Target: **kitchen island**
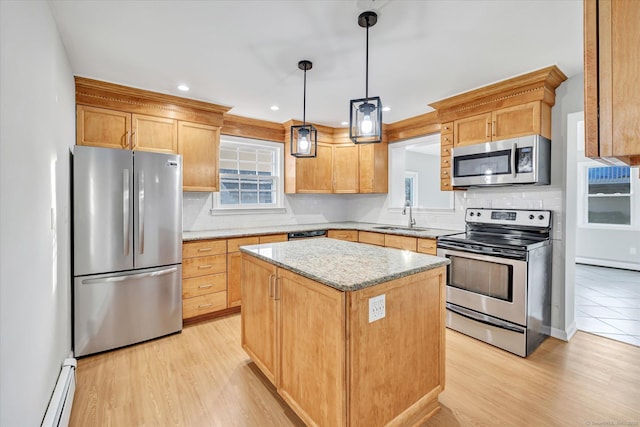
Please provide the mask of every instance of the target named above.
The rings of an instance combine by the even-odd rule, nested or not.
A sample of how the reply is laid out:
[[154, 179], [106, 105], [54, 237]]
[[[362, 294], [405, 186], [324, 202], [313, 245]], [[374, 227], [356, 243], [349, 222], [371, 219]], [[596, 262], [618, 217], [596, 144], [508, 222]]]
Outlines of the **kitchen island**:
[[444, 389], [445, 289], [447, 259], [417, 253], [331, 239], [312, 239], [242, 247], [242, 346], [282, 397], [306, 424], [322, 426], [350, 426], [417, 425], [439, 409], [438, 395]]

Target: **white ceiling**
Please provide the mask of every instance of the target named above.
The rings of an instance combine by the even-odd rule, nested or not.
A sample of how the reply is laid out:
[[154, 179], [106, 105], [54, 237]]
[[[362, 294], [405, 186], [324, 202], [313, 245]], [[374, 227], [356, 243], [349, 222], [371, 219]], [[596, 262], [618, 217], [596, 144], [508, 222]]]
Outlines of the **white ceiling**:
[[[365, 29], [356, 24], [358, 15], [364, 10], [375, 10], [379, 15], [377, 24], [370, 29], [369, 96], [381, 96], [383, 104], [392, 108], [382, 116], [386, 124], [429, 112], [429, 103], [488, 84], [554, 64], [570, 77], [582, 71], [582, 0], [316, 0], [84, 1], [52, 0], [50, 4], [70, 60], [73, 72], [77, 75], [234, 107], [230, 114], [279, 122], [302, 118], [303, 72], [296, 67], [299, 60], [306, 59], [313, 61], [313, 68], [307, 72], [307, 121], [336, 127], [348, 119], [350, 99], [363, 98], [365, 94]], [[192, 89], [185, 94], [177, 89], [179, 83], [186, 83]], [[279, 105], [280, 111], [269, 110], [272, 104]]]

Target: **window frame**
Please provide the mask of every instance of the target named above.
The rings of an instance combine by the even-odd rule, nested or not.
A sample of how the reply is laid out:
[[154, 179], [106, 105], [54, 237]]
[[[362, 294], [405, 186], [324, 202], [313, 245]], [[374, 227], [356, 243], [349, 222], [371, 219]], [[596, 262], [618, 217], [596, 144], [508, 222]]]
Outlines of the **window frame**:
[[[591, 223], [588, 218], [589, 198], [598, 198], [599, 196], [589, 195], [589, 169], [603, 167], [607, 167], [607, 165], [593, 161], [588, 161], [580, 163], [581, 170], [579, 176], [579, 210], [578, 208], [579, 217], [578, 224], [583, 228], [599, 229], [622, 230], [636, 230], [640, 229], [640, 220], [637, 218], [640, 216], [638, 200], [638, 167], [630, 167], [630, 186], [628, 195], [630, 204], [630, 224]], [[610, 196], [600, 196], [600, 198], [612, 197]]]
[[[211, 215], [235, 213], [240, 214], [263, 213], [267, 212], [272, 213], [285, 212], [284, 203], [284, 147], [282, 143], [270, 141], [224, 135], [221, 135], [219, 148], [220, 152], [219, 160], [220, 164], [219, 173], [220, 187], [220, 191], [213, 193]], [[225, 146], [229, 144], [229, 148], [238, 149], [242, 147], [260, 149], [274, 152], [274, 159], [272, 180], [275, 187], [275, 203], [267, 204], [254, 203], [248, 204], [238, 204], [228, 205], [222, 204], [221, 198], [223, 173], [221, 153]], [[247, 177], [258, 177], [258, 175], [247, 175]]]

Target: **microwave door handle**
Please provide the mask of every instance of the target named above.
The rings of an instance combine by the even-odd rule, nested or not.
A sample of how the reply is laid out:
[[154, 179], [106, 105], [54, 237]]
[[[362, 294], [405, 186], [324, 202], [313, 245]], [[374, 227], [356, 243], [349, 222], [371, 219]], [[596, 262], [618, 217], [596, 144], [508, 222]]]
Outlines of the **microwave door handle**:
[[517, 144], [515, 141], [513, 144], [511, 156], [511, 160], [512, 176], [516, 178], [517, 173], [516, 168], [516, 162], [517, 148]]

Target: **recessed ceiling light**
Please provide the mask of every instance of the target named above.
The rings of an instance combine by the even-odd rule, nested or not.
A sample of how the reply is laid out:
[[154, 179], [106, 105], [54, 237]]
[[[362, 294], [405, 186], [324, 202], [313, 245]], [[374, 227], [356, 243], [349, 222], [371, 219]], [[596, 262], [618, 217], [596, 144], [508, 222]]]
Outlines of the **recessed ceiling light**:
[[342, 127], [343, 126], [347, 126], [349, 123], [346, 121], [342, 121], [344, 122], [341, 122]]
[[273, 105], [269, 108], [273, 111], [277, 111], [279, 110], [279, 106], [275, 105]]
[[386, 112], [391, 110], [392, 109], [388, 106], [386, 106], [382, 108], [382, 111]]
[[182, 91], [189, 91], [189, 87], [185, 84], [180, 84], [178, 87], [179, 90]]

